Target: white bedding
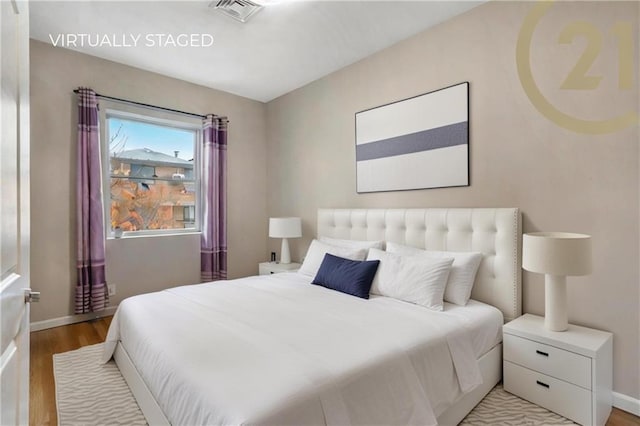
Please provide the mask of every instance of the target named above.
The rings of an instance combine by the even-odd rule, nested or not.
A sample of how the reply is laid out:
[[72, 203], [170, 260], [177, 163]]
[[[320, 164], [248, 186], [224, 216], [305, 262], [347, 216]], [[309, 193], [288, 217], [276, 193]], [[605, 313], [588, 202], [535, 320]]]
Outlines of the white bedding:
[[[474, 301], [466, 308], [447, 304], [444, 312], [435, 312], [423, 307], [384, 297], [375, 297], [365, 300], [309, 284], [310, 278], [295, 272], [175, 288], [127, 299], [119, 305], [107, 337], [104, 360], [109, 360], [119, 340], [124, 347], [170, 422], [176, 425], [217, 424], [436, 424], [436, 418], [457, 399], [482, 382], [476, 359], [501, 339], [502, 315], [494, 308]], [[480, 323], [497, 323], [491, 331], [480, 332]]]
[[498, 343], [502, 342], [502, 326], [504, 322], [504, 318], [501, 312], [496, 308], [481, 302], [470, 299], [466, 306], [462, 306], [446, 302], [444, 304], [446, 314], [453, 316], [459, 319], [469, 331], [471, 336], [473, 349], [476, 358], [479, 358], [491, 349]]

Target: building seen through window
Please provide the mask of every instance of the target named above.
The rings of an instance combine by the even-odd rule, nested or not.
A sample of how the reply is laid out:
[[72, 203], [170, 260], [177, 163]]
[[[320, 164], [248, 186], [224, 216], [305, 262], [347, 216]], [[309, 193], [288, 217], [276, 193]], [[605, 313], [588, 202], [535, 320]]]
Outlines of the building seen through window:
[[190, 229], [196, 229], [197, 193], [195, 143], [198, 133], [195, 129], [181, 128], [112, 116], [107, 116], [109, 150], [109, 170], [110, 222], [112, 230], [119, 226], [124, 232]]

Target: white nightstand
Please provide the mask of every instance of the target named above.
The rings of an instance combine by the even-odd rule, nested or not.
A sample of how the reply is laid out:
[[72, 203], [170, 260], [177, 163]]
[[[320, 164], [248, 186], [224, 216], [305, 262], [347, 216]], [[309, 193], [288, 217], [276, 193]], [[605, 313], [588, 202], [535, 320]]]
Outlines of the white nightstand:
[[583, 425], [604, 425], [611, 411], [612, 399], [612, 345], [613, 335], [610, 333], [573, 325], [565, 332], [555, 332], [544, 329], [544, 317], [526, 314], [504, 325], [503, 330], [503, 376], [505, 390]]
[[284, 264], [276, 262], [263, 262], [259, 264], [259, 275], [266, 275], [284, 272], [291, 272], [296, 271], [300, 268], [301, 264], [299, 263], [294, 263]]

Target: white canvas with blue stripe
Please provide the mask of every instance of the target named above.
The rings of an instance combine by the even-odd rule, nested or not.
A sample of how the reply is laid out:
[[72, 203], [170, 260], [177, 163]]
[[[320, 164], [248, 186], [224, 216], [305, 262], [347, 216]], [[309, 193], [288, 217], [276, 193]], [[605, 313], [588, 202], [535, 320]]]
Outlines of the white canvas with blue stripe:
[[468, 81], [450, 87], [401, 101], [356, 113], [356, 161], [357, 189], [358, 193], [463, 186], [469, 185], [468, 148]]

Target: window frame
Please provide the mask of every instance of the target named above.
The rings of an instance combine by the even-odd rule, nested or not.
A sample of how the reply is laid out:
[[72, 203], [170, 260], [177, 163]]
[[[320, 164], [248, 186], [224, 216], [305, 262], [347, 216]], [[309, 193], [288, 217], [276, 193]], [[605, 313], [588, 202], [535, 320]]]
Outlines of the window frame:
[[123, 233], [122, 238], [181, 235], [186, 234], [201, 234], [202, 207], [201, 164], [201, 155], [202, 125], [200, 119], [180, 114], [111, 101], [100, 100], [100, 123], [102, 180], [105, 235], [106, 239], [114, 239], [115, 235], [111, 227], [111, 203], [110, 198], [111, 190], [110, 186], [111, 180], [109, 141], [110, 136], [108, 122], [109, 118], [117, 118], [173, 128], [181, 130], [194, 131], [194, 148], [193, 152], [194, 158], [194, 178], [189, 180], [195, 183], [195, 217], [194, 228], [184, 228], [128, 231]]

